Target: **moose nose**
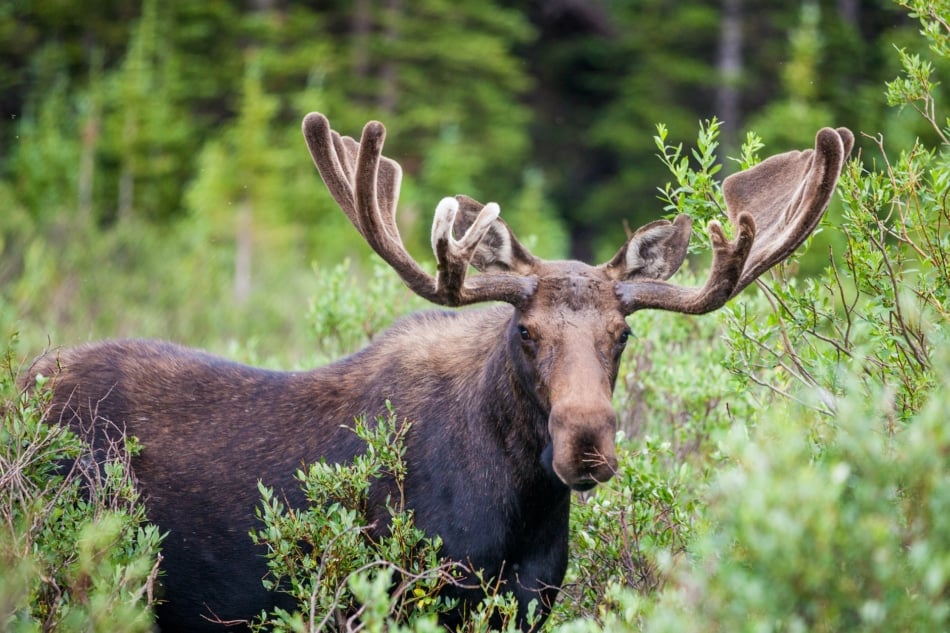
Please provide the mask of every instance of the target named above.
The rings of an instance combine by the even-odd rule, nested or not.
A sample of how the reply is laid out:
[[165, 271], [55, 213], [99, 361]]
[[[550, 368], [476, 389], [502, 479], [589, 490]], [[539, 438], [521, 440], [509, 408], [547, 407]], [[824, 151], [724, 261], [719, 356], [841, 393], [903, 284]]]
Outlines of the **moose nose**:
[[616, 471], [617, 465], [615, 441], [616, 414], [608, 401], [607, 405], [581, 406], [567, 404], [553, 407], [549, 419], [549, 429], [553, 446], [552, 467], [556, 475], [566, 484], [576, 490], [587, 490], [610, 479]]

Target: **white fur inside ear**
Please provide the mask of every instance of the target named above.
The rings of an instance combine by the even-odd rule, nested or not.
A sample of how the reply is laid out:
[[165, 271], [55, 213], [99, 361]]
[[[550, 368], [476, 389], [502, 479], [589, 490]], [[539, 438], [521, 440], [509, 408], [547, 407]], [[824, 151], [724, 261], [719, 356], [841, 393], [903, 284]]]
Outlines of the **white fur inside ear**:
[[445, 197], [439, 203], [436, 208], [432, 229], [431, 240], [433, 251], [438, 254], [437, 244], [444, 239], [450, 244], [454, 241], [452, 233], [456, 216], [459, 209], [459, 205], [456, 199], [452, 197]]
[[492, 223], [500, 216], [500, 207], [495, 203], [487, 203], [475, 223], [481, 222], [483, 213], [485, 217], [485, 236], [479, 243], [476, 253], [476, 259], [481, 270], [486, 271], [510, 271], [514, 269], [514, 258], [511, 234], [501, 226], [493, 226]]
[[665, 278], [667, 263], [664, 257], [663, 243], [676, 232], [676, 228], [671, 224], [656, 225], [642, 232], [638, 231], [631, 239], [627, 248], [625, 262], [628, 275], [635, 274], [644, 277], [658, 279]]

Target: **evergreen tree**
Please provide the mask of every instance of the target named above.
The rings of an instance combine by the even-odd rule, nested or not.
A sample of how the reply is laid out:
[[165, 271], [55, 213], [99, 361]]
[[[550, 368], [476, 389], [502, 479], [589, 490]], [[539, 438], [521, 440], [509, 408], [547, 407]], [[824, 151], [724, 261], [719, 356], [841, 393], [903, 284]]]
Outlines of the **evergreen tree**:
[[716, 9], [703, 2], [670, 4], [661, 0], [639, 0], [614, 4], [614, 18], [631, 28], [617, 29], [615, 58], [622, 64], [623, 74], [618, 83], [618, 95], [591, 122], [588, 142], [596, 149], [607, 153], [609, 160], [600, 186], [585, 193], [579, 203], [565, 211], [571, 225], [582, 227], [582, 233], [600, 233], [602, 238], [596, 258], [610, 257], [622, 242], [622, 222], [626, 220], [634, 226], [656, 219], [662, 208], [656, 201], [656, 190], [664, 181], [664, 166], [655, 157], [654, 133], [657, 123], [664, 123], [671, 132], [671, 139], [692, 137], [699, 121], [711, 117], [717, 76], [712, 66], [718, 41], [718, 17]]

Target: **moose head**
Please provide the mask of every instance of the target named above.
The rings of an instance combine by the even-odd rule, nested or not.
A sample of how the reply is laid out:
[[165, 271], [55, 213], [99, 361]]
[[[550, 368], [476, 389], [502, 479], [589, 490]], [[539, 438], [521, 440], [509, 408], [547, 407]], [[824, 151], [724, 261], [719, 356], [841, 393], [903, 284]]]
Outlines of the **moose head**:
[[708, 225], [713, 257], [708, 279], [701, 287], [684, 287], [667, 281], [685, 261], [692, 223], [687, 215], [651, 222], [634, 232], [611, 260], [595, 267], [578, 261], [545, 261], [532, 255], [500, 217], [498, 203], [482, 204], [462, 195], [442, 199], [436, 208], [431, 242], [438, 266], [435, 276], [425, 271], [405, 250], [395, 219], [402, 172], [397, 162], [381, 155], [386, 129], [376, 121], [365, 125], [360, 142], [332, 131], [325, 115], [311, 112], [303, 121], [303, 132], [312, 157], [331, 194], [372, 249], [395, 270], [413, 292], [437, 305], [460, 306], [496, 300], [514, 307], [506, 333], [513, 388], [525, 394], [527, 401], [546, 413], [549, 444], [544, 453], [557, 477], [573, 489], [584, 490], [609, 479], [617, 467], [614, 443], [616, 416], [610, 401], [621, 355], [631, 333], [624, 317], [637, 310], [647, 308], [698, 314], [718, 309], [768, 269], [788, 257], [814, 230], [828, 205], [842, 166], [855, 140], [850, 130], [824, 128], [817, 133], [814, 150], [786, 152], [727, 178], [722, 186], [728, 215], [736, 233], [730, 241], [717, 220]]

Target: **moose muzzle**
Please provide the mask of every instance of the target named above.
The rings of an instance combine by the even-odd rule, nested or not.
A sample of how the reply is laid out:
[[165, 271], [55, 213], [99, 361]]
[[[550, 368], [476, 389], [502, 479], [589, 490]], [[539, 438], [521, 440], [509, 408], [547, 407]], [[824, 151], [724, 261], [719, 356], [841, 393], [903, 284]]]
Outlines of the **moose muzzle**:
[[599, 484], [607, 481], [616, 473], [617, 463], [615, 444], [616, 415], [609, 401], [601, 403], [564, 403], [553, 405], [549, 419], [549, 430], [552, 441], [552, 467], [558, 478], [571, 488], [579, 491], [588, 490]]

